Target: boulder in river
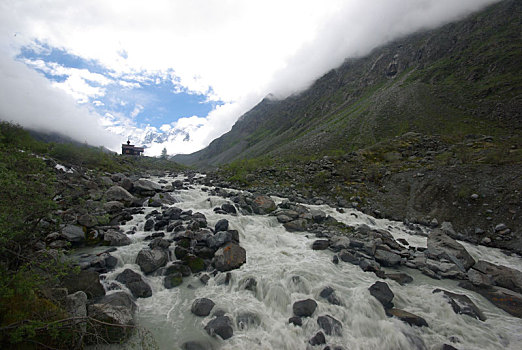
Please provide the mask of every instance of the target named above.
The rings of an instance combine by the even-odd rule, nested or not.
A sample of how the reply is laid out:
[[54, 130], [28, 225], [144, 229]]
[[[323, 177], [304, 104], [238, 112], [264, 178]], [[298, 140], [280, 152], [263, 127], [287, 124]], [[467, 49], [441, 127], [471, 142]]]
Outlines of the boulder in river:
[[307, 220], [303, 219], [298, 219], [291, 221], [287, 222], [283, 225], [287, 231], [294, 232], [302, 231], [306, 231], [308, 226]]
[[392, 301], [394, 297], [394, 294], [389, 287], [386, 282], [376, 281], [373, 285], [369, 287], [370, 294], [373, 296], [383, 305], [385, 309], [393, 308], [393, 304]]
[[458, 286], [477, 292], [487, 299], [494, 305], [512, 315], [517, 317], [522, 318], [522, 294], [501, 287], [486, 285], [477, 286], [468, 281], [461, 281]]
[[487, 276], [487, 279], [494, 285], [508, 289], [512, 290], [518, 293], [522, 293], [522, 272], [518, 270], [504, 266], [500, 265], [492, 264], [492, 263], [480, 260], [473, 266], [473, 270], [479, 271], [481, 273]]
[[85, 240], [85, 233], [82, 227], [81, 226], [73, 225], [67, 225], [62, 229], [61, 234], [61, 236], [65, 238], [67, 241], [72, 243], [73, 244], [82, 244]]
[[164, 283], [163, 283], [165, 288], [170, 289], [174, 288], [182, 284], [183, 280], [183, 278], [181, 272], [174, 272], [170, 274], [169, 274], [164, 277]]
[[455, 313], [460, 314], [467, 315], [478, 319], [482, 321], [486, 321], [486, 318], [482, 312], [478, 308], [468, 296], [461, 294], [453, 293], [445, 290], [439, 289], [435, 289], [432, 293], [443, 293], [444, 297], [448, 300], [453, 309]]
[[111, 187], [106, 191], [105, 196], [106, 200], [110, 202], [111, 201], [116, 201], [124, 203], [129, 206], [135, 199], [135, 197], [125, 189], [120, 186], [116, 185]]
[[463, 246], [455, 240], [447, 235], [441, 229], [434, 229], [428, 237], [427, 242], [428, 253], [431, 257], [440, 259], [443, 258], [453, 262], [464, 271], [466, 271], [475, 264], [475, 261]]
[[310, 317], [315, 311], [317, 307], [317, 303], [315, 300], [311, 299], [308, 299], [304, 300], [296, 301], [293, 305], [293, 313], [295, 316], [302, 317]]
[[150, 286], [145, 282], [140, 274], [130, 269], [126, 269], [116, 277], [116, 281], [117, 281], [125, 285], [131, 292], [135, 298], [144, 298], [152, 296], [152, 291]]
[[218, 316], [210, 321], [204, 328], [210, 336], [214, 336], [218, 335], [224, 340], [228, 339], [233, 336], [233, 332], [232, 323], [228, 316]]
[[272, 212], [276, 209], [276, 205], [274, 201], [269, 197], [264, 195], [259, 195], [261, 196], [256, 196], [253, 200], [251, 205], [253, 210], [255, 214], [259, 214], [261, 215], [268, 214]]
[[205, 298], [199, 298], [195, 300], [194, 301], [191, 307], [191, 312], [197, 316], [208, 316], [215, 305], [215, 304], [211, 299]]
[[167, 253], [163, 250], [159, 249], [143, 249], [139, 251], [136, 260], [136, 264], [138, 264], [143, 272], [146, 274], [150, 273], [165, 265], [168, 259]]
[[326, 340], [325, 336], [323, 332], [319, 331], [309, 340], [309, 344], [313, 346], [319, 345], [326, 344]]
[[221, 219], [216, 223], [215, 227], [215, 231], [216, 233], [222, 231], [227, 231], [229, 227], [229, 223], [227, 219]]
[[103, 296], [105, 295], [105, 290], [100, 282], [99, 277], [100, 274], [97, 272], [89, 270], [81, 270], [78, 274], [72, 273], [66, 276], [62, 280], [62, 286], [67, 288], [69, 294], [79, 291], [85, 292], [88, 298], [91, 299]]
[[110, 229], [110, 230], [106, 231], [104, 235], [104, 241], [110, 246], [123, 246], [128, 245], [132, 243], [132, 240], [125, 234], [116, 230]]
[[374, 255], [376, 261], [383, 266], [388, 267], [392, 267], [400, 265], [401, 261], [401, 257], [397, 254], [386, 250], [380, 249], [376, 249], [375, 253], [375, 257]]
[[329, 315], [322, 315], [324, 316], [319, 316], [317, 320], [317, 324], [324, 330], [327, 335], [334, 335], [341, 336], [342, 334], [342, 323], [336, 319]]
[[232, 270], [238, 268], [246, 262], [246, 252], [244, 248], [235, 243], [231, 242], [220, 248], [218, 250], [215, 254], [213, 261], [213, 264], [217, 270], [223, 272]]
[[394, 308], [390, 308], [392, 309], [386, 309], [386, 314], [391, 317], [396, 317], [400, 319], [402, 321], [409, 324], [409, 325], [413, 326], [424, 327], [422, 326], [428, 327], [428, 324], [425, 319], [419, 316], [403, 310]]

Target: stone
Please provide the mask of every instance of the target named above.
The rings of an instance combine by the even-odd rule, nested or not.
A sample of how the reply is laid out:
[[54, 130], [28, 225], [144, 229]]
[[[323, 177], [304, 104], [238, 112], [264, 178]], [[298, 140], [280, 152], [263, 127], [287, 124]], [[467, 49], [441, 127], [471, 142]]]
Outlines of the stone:
[[223, 272], [232, 270], [238, 268], [246, 262], [246, 252], [244, 248], [235, 243], [227, 243], [226, 245], [218, 249], [215, 254], [213, 261], [213, 264], [217, 270]]
[[189, 254], [183, 258], [184, 261], [193, 273], [196, 273], [204, 270], [205, 268], [205, 264], [203, 259], [199, 257]]
[[447, 299], [455, 313], [460, 314], [466, 315], [483, 321], [487, 320], [485, 316], [478, 308], [468, 296], [461, 294], [453, 293], [445, 290], [439, 289], [435, 289], [432, 293], [443, 293], [445, 299]]
[[386, 314], [390, 317], [396, 317], [400, 319], [402, 321], [409, 324], [409, 325], [413, 326], [424, 327], [422, 326], [428, 327], [428, 322], [427, 324], [426, 320], [421, 317], [406, 311], [400, 309], [392, 308], [390, 309], [386, 309]]
[[[87, 295], [82, 291], [78, 291], [78, 292], [70, 294], [66, 296], [65, 308], [68, 313], [71, 317], [79, 318], [83, 318], [87, 316]], [[86, 333], [86, 325], [83, 321], [80, 327], [81, 327], [82, 332]], [[80, 321], [75, 323], [82, 322]]]
[[392, 308], [394, 306], [392, 302], [393, 298], [394, 298], [394, 294], [389, 287], [386, 282], [377, 281], [373, 285], [369, 287], [370, 294], [376, 298], [384, 307], [385, 309]]
[[363, 259], [360, 260], [359, 265], [362, 270], [366, 272], [376, 272], [380, 270], [380, 265], [376, 262], [375, 261], [363, 258]]
[[313, 209], [309, 211], [312, 216], [312, 220], [317, 223], [321, 223], [325, 221], [327, 217], [324, 211]]
[[191, 275], [191, 272], [190, 267], [180, 262], [173, 262], [171, 265], [166, 267], [164, 273], [165, 276], [178, 272], [181, 273], [183, 277], [187, 277]]
[[233, 238], [231, 232], [227, 231], [220, 231], [215, 234], [214, 235], [209, 237], [206, 241], [208, 246], [213, 249], [217, 249], [225, 244], [233, 241]]
[[259, 326], [261, 322], [261, 321], [258, 315], [252, 312], [241, 312], [236, 318], [236, 323], [237, 327], [241, 330], [243, 330]]
[[136, 258], [136, 264], [138, 264], [143, 272], [146, 274], [150, 273], [156, 270], [161, 267], [166, 265], [168, 258], [167, 254], [165, 251], [158, 249], [143, 249], [139, 251], [139, 252]]
[[80, 244], [84, 243], [86, 236], [85, 238], [85, 233], [82, 227], [81, 226], [73, 225], [67, 225], [62, 229], [61, 234], [61, 236], [64, 237], [67, 241], [72, 243], [73, 244]]
[[202, 343], [198, 341], [190, 341], [183, 343], [181, 347], [184, 350], [211, 350], [213, 349], [211, 345], [210, 344]]
[[191, 312], [197, 316], [204, 317], [204, 316], [208, 316], [215, 305], [215, 304], [211, 299], [205, 298], [199, 298], [193, 301], [191, 308]]
[[324, 316], [319, 316], [317, 320], [317, 324], [324, 330], [327, 335], [332, 335], [341, 336], [342, 334], [342, 323], [331, 316], [329, 315], [322, 315]]
[[499, 308], [516, 317], [522, 318], [522, 294], [520, 294], [505, 288], [493, 286], [476, 286], [468, 281], [463, 281], [459, 283], [459, 287], [465, 288], [471, 290], [480, 294], [487, 299], [493, 304]]
[[109, 201], [105, 203], [104, 203], [103, 207], [105, 211], [106, 211], [110, 214], [114, 214], [119, 213], [124, 209], [124, 205], [122, 202], [116, 201]]
[[309, 340], [309, 344], [313, 346], [319, 345], [326, 344], [326, 339], [324, 334], [322, 333], [324, 332], [319, 331]]
[[308, 225], [306, 220], [304, 219], [297, 219], [292, 221], [284, 223], [283, 225], [287, 231], [293, 232], [306, 231]]
[[497, 232], [502, 231], [506, 229], [507, 229], [507, 225], [503, 223], [499, 223], [501, 224], [497, 224], [494, 229], [496, 233]]
[[294, 316], [288, 319], [290, 320], [288, 321], [290, 324], [294, 324], [296, 326], [302, 326], [302, 318], [297, 316]]
[[81, 270], [78, 274], [72, 273], [66, 276], [62, 280], [61, 285], [68, 290], [69, 294], [72, 294], [79, 291], [83, 291], [89, 299], [92, 299], [106, 295], [105, 294], [105, 290], [100, 282], [99, 278], [100, 274], [97, 272], [89, 270]]
[[79, 225], [81, 225], [89, 228], [97, 225], [98, 223], [97, 219], [93, 216], [89, 214], [84, 214], [79, 217], [77, 221]]
[[336, 294], [333, 288], [329, 287], [325, 287], [320, 293], [320, 295], [321, 297], [326, 299], [330, 304], [335, 305], [339, 305], [341, 304], [340, 300]]
[[222, 231], [227, 231], [229, 227], [229, 223], [227, 219], [221, 219], [216, 223], [214, 231], [217, 232], [215, 233]]
[[111, 187], [105, 192], [105, 199], [108, 201], [116, 201], [121, 202], [127, 204], [127, 205], [132, 203], [135, 199], [135, 197], [125, 189], [123, 187], [116, 185], [115, 185]]
[[315, 300], [311, 299], [308, 299], [304, 300], [296, 301], [293, 305], [293, 313], [295, 316], [302, 317], [308, 317], [312, 316], [315, 311], [317, 307], [317, 303]]
[[380, 249], [376, 249], [374, 257], [377, 262], [381, 265], [387, 267], [394, 267], [400, 265], [401, 261], [401, 256], [392, 252]]
[[495, 264], [481, 260], [473, 266], [473, 270], [476, 270], [483, 274], [487, 275], [489, 281], [494, 285], [504, 288], [512, 290], [518, 293], [522, 293], [522, 272], [518, 270], [504, 266]]
[[224, 340], [228, 339], [233, 336], [233, 332], [232, 323], [228, 316], [218, 316], [210, 321], [204, 328], [210, 336], [214, 336], [218, 335]]
[[117, 281], [125, 285], [131, 292], [135, 298], [146, 298], [152, 296], [152, 291], [150, 286], [145, 282], [140, 274], [130, 269], [126, 269], [116, 277], [116, 281]]
[[233, 204], [227, 203], [223, 203], [221, 207], [222, 210], [229, 214], [233, 214], [233, 215], [237, 214], [237, 211]]
[[166, 192], [162, 193], [157, 193], [152, 197], [148, 200], [148, 206], [153, 207], [158, 207], [175, 204], [177, 201], [172, 195]]
[[475, 261], [462, 245], [450, 237], [441, 230], [436, 228], [428, 237], [427, 242], [428, 254], [439, 259], [443, 258], [453, 262], [458, 266], [466, 271], [475, 264]]
[[[130, 337], [134, 329], [134, 313], [136, 309], [136, 305], [128, 294], [124, 292], [118, 292], [108, 295], [98, 300], [94, 303], [88, 306], [88, 316], [105, 324], [92, 323], [95, 329], [96, 337], [100, 337], [105, 341], [109, 343], [121, 343]], [[111, 326], [106, 324], [112, 324]]]
[[312, 243], [312, 250], [323, 250], [327, 249], [330, 243], [329, 240], [317, 240]]
[[151, 181], [142, 179], [133, 182], [132, 191], [139, 194], [144, 196], [153, 195], [157, 192], [161, 192], [161, 186]]
[[159, 237], [155, 238], [154, 238], [148, 245], [150, 249], [160, 249], [165, 250], [169, 248], [171, 244], [171, 243], [169, 240]]
[[164, 277], [164, 279], [163, 284], [166, 289], [171, 289], [176, 287], [182, 284], [183, 280], [182, 275], [180, 272], [174, 272]]
[[389, 273], [391, 274], [386, 273], [385, 276], [385, 277], [393, 280], [402, 285], [409, 283], [413, 281], [413, 278], [407, 274], [405, 273]]
[[106, 231], [104, 235], [104, 242], [105, 242], [110, 246], [123, 246], [128, 245], [132, 243], [132, 240], [125, 234], [121, 232], [111, 229], [107, 231]]
[[270, 197], [262, 195], [255, 197], [252, 202], [251, 206], [255, 214], [258, 214], [263, 215], [268, 214], [272, 212], [277, 208], [275, 203]]
[[342, 250], [339, 254], [339, 257], [342, 261], [350, 263], [357, 265], [359, 264], [359, 258], [350, 252], [346, 250]]

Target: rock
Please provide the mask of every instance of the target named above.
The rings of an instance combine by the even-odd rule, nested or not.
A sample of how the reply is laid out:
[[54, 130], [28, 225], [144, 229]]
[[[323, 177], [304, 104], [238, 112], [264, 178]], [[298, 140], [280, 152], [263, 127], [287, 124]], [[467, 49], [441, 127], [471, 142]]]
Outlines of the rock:
[[463, 281], [459, 283], [459, 286], [476, 292], [480, 294], [491, 302], [491, 303], [510, 314], [517, 317], [522, 318], [522, 294], [520, 294], [505, 288], [492, 286], [476, 286], [468, 281]]
[[487, 275], [488, 279], [494, 285], [508, 289], [512, 290], [518, 293], [522, 293], [522, 272], [518, 270], [510, 268], [505, 266], [492, 264], [492, 263], [480, 260], [473, 266], [473, 270], [476, 270], [483, 274]]
[[339, 257], [342, 261], [354, 264], [359, 264], [359, 257], [358, 259], [355, 255], [350, 252], [346, 250], [342, 250], [339, 254]]
[[232, 323], [228, 316], [218, 316], [210, 321], [204, 328], [210, 336], [214, 336], [218, 335], [224, 340], [228, 339], [233, 336], [233, 332]]
[[84, 243], [85, 239], [85, 233], [82, 227], [75, 225], [67, 225], [62, 229], [61, 234], [61, 236], [65, 238], [67, 241], [72, 243], [73, 244], [80, 244]]
[[372, 260], [366, 259], [365, 260], [364, 258], [360, 260], [359, 265], [362, 270], [366, 272], [376, 272], [380, 270], [380, 265], [376, 262]]
[[162, 250], [158, 249], [143, 249], [139, 251], [139, 252], [136, 258], [136, 264], [138, 264], [143, 272], [146, 274], [150, 273], [165, 265], [167, 263], [168, 257], [166, 252]]
[[154, 227], [154, 220], [152, 219], [147, 219], [144, 225], [144, 231], [151, 231]]
[[249, 290], [255, 292], [257, 288], [257, 282], [255, 278], [253, 277], [247, 277], [247, 278], [241, 281], [240, 284], [240, 288], [242, 289]]
[[307, 221], [304, 219], [298, 219], [288, 222], [284, 223], [284, 225], [285, 229], [291, 232], [306, 231], [307, 227]]
[[487, 320], [482, 312], [478, 308], [468, 296], [460, 294], [453, 293], [445, 290], [439, 289], [435, 289], [432, 293], [443, 293], [444, 297], [448, 300], [453, 309], [455, 313], [460, 314], [467, 315], [483, 321]]
[[222, 210], [229, 214], [233, 214], [233, 215], [237, 214], [237, 211], [233, 204], [227, 203], [223, 203], [221, 207]]
[[374, 256], [376, 261], [383, 266], [388, 267], [392, 267], [400, 265], [401, 261], [401, 257], [397, 254], [385, 250], [379, 249], [378, 248], [375, 252], [375, 256]]
[[105, 197], [107, 201], [116, 201], [124, 203], [128, 205], [132, 203], [135, 199], [135, 197], [125, 189], [120, 186], [116, 185], [111, 187], [105, 192]]
[[260, 318], [255, 313], [249, 312], [244, 312], [239, 314], [236, 318], [236, 323], [237, 327], [241, 330], [244, 330], [250, 328], [259, 326], [261, 322]]
[[112, 229], [107, 231], [106, 231], [104, 235], [104, 241], [110, 246], [123, 246], [128, 245], [132, 243], [132, 240], [125, 234]]
[[172, 205], [176, 203], [177, 201], [172, 195], [166, 192], [162, 193], [157, 193], [152, 197], [149, 199], [148, 204], [151, 207], [160, 207], [164, 205]]
[[189, 254], [190, 255], [185, 256], [183, 259], [192, 272], [195, 273], [202, 271], [205, 269], [205, 264], [203, 259]]
[[89, 228], [90, 227], [96, 226], [98, 223], [97, 219], [93, 216], [89, 214], [84, 214], [79, 217], [77, 221], [79, 225], [81, 225]]
[[206, 285], [210, 279], [210, 276], [207, 274], [202, 274], [199, 279], [200, 280], [202, 284]]
[[[95, 329], [96, 337], [100, 337], [109, 343], [120, 343], [126, 340], [132, 333], [134, 329], [134, 314], [136, 306], [129, 295], [124, 292], [117, 292], [106, 296], [88, 306], [88, 316], [105, 324], [92, 323]], [[110, 326], [106, 324], [112, 324], [115, 326]]]
[[389, 309], [386, 309], [386, 314], [390, 317], [396, 317], [400, 319], [402, 321], [409, 324], [409, 325], [414, 326], [422, 327], [424, 326], [428, 327], [428, 322], [427, 324], [426, 320], [421, 317], [403, 310], [393, 308]]
[[464, 272], [468, 270], [475, 262], [471, 256], [462, 245], [444, 233], [440, 229], [436, 229], [428, 236], [427, 243], [428, 252], [430, 256], [440, 259], [442, 258], [450, 260], [458, 266], [464, 269]]
[[321, 297], [326, 299], [330, 304], [335, 305], [339, 305], [341, 304], [340, 300], [337, 296], [333, 288], [329, 287], [325, 287], [320, 293], [320, 295]]
[[68, 290], [69, 294], [72, 294], [79, 291], [83, 291], [89, 299], [92, 299], [106, 295], [105, 294], [105, 290], [100, 282], [99, 277], [99, 273], [89, 270], [82, 270], [77, 274], [72, 273], [66, 276], [62, 279], [61, 285]]
[[206, 241], [208, 246], [213, 249], [217, 249], [225, 244], [233, 241], [233, 239], [232, 234], [228, 231], [219, 231], [214, 235], [209, 237]]
[[296, 301], [293, 305], [293, 312], [295, 316], [302, 317], [310, 317], [315, 311], [317, 307], [317, 304], [315, 300], [311, 299], [308, 299], [304, 300]]
[[312, 243], [312, 250], [323, 250], [327, 249], [330, 243], [329, 240], [317, 240]]
[[269, 197], [267, 196], [262, 195], [254, 198], [251, 205], [254, 212], [256, 214], [264, 215], [273, 212], [276, 208], [275, 202]]
[[310, 212], [312, 216], [312, 220], [317, 223], [321, 223], [325, 221], [327, 217], [325, 213], [323, 211], [315, 209], [310, 210]]
[[389, 273], [385, 274], [385, 277], [393, 280], [402, 285], [409, 283], [413, 281], [413, 278], [410, 276], [404, 273], [394, 273], [388, 274]]
[[147, 196], [151, 195], [151, 196], [155, 194], [155, 192], [160, 192], [161, 190], [161, 186], [151, 181], [147, 180], [138, 180], [134, 182], [133, 181], [132, 191], [139, 194], [143, 196]]
[[107, 201], [103, 206], [104, 210], [108, 212], [109, 214], [113, 214], [120, 213], [124, 208], [124, 204], [118, 201]]
[[309, 344], [310, 344], [313, 346], [324, 344], [326, 344], [326, 339], [324, 334], [322, 333], [324, 332], [319, 331], [309, 340]]
[[116, 281], [117, 281], [125, 285], [131, 292], [135, 298], [146, 298], [152, 296], [152, 291], [150, 286], [145, 282], [140, 274], [135, 272], [130, 269], [126, 269], [116, 277]]
[[373, 285], [369, 287], [370, 294], [376, 298], [383, 305], [385, 309], [392, 308], [394, 306], [392, 302], [394, 295], [389, 287], [386, 282], [377, 281]]
[[148, 245], [150, 249], [159, 249], [166, 250], [170, 247], [171, 243], [169, 240], [159, 237], [155, 238], [154, 238]]
[[449, 222], [446, 221], [441, 224], [440, 228], [442, 231], [442, 232], [451, 237], [456, 237], [456, 232], [453, 227], [453, 225]]
[[[65, 308], [68, 313], [71, 317], [79, 318], [83, 318], [87, 316], [87, 295], [82, 291], [78, 291], [78, 292], [70, 294], [66, 296]], [[86, 324], [82, 322], [81, 327], [82, 332], [85, 333], [86, 329]]]
[[290, 320], [288, 321], [290, 324], [294, 324], [296, 326], [302, 326], [302, 318], [297, 316], [294, 316], [288, 319]]
[[475, 193], [470, 196], [470, 197], [472, 200], [476, 200], [479, 199], [479, 195]]
[[215, 226], [215, 230], [214, 230], [216, 233], [222, 231], [227, 231], [229, 227], [229, 223], [228, 220], [224, 219], [222, 219], [218, 221]]
[[164, 277], [164, 279], [163, 284], [165, 288], [170, 289], [171, 289], [178, 286], [182, 284], [183, 280], [181, 272], [174, 272]]
[[325, 315], [323, 316], [319, 316], [317, 320], [317, 324], [324, 330], [327, 335], [332, 335], [341, 336], [342, 334], [342, 323], [331, 316], [329, 315]]
[[182, 350], [212, 350], [212, 346], [209, 344], [205, 344], [198, 341], [189, 341], [182, 344]]
[[191, 275], [191, 271], [189, 267], [180, 262], [174, 262], [169, 266], [167, 266], [164, 272], [165, 277], [166, 276], [177, 272], [181, 273], [183, 277], [187, 277]]
[[213, 264], [217, 270], [223, 272], [232, 270], [238, 268], [246, 262], [246, 250], [235, 243], [227, 243], [226, 245], [218, 249], [218, 250], [215, 254], [213, 261]]
[[507, 229], [507, 225], [503, 223], [499, 223], [501, 224], [497, 224], [494, 229], [496, 233], [497, 232], [502, 231], [506, 229]]
[[191, 308], [191, 312], [197, 316], [202, 316], [200, 317], [208, 316], [215, 305], [215, 304], [211, 299], [205, 298], [200, 298], [193, 301]]

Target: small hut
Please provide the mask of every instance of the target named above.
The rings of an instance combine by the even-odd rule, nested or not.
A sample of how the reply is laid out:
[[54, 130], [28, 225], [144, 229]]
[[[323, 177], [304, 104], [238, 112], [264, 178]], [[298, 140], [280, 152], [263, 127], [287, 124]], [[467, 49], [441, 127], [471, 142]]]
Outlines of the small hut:
[[134, 155], [139, 156], [144, 152], [144, 148], [142, 147], [136, 147], [135, 145], [131, 145], [130, 142], [130, 140], [128, 140], [126, 144], [122, 144], [122, 155]]

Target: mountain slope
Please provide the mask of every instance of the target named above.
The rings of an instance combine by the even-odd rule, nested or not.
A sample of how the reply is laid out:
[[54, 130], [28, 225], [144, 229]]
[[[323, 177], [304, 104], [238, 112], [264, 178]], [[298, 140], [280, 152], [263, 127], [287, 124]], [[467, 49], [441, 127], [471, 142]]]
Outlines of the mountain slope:
[[320, 155], [351, 151], [411, 131], [429, 134], [442, 134], [449, 138], [460, 139], [467, 134], [516, 135], [520, 134], [522, 103], [522, 41], [520, 29], [522, 25], [522, 0], [506, 0], [458, 22], [431, 31], [414, 34], [375, 50], [364, 58], [347, 60], [342, 66], [326, 74], [304, 92], [279, 101], [266, 98], [239, 119], [230, 131], [214, 141], [206, 148], [190, 155], [179, 155], [174, 158], [181, 163], [196, 165], [217, 165], [240, 159], [267, 155], [287, 157], [297, 154]]

